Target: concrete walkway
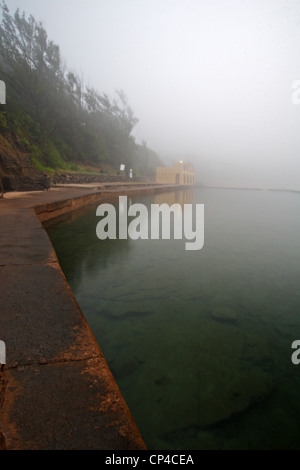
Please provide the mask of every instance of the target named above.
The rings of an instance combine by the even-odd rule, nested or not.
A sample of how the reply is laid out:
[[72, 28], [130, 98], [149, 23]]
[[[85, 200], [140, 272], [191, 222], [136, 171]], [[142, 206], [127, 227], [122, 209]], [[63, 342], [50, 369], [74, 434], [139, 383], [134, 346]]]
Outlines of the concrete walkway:
[[[115, 184], [105, 188], [85, 187], [54, 188], [49, 191], [24, 193], [7, 193], [0, 201], [0, 339], [6, 343], [6, 366], [0, 374], [0, 449], [18, 450], [43, 449], [71, 449], [129, 450], [146, 448], [138, 429], [109, 369], [102, 353], [64, 277], [47, 234], [42, 225], [41, 221], [122, 192], [126, 194], [136, 191], [157, 190], [157, 186], [122, 186]], [[162, 191], [171, 187], [160, 187]]]

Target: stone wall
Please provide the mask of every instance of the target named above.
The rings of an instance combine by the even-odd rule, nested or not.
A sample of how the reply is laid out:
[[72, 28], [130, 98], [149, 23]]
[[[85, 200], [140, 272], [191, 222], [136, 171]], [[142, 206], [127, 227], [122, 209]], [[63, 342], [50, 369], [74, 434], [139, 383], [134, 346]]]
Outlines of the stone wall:
[[85, 174], [62, 172], [64, 173], [55, 174], [51, 176], [51, 185], [60, 184], [81, 184], [113, 182], [117, 182], [144, 181], [144, 178], [140, 177], [135, 177], [130, 179], [129, 177], [125, 176], [118, 175], [96, 174]]
[[19, 191], [38, 191], [48, 189], [52, 186], [58, 184], [81, 184], [119, 182], [143, 182], [145, 178], [139, 177], [129, 178], [129, 176], [123, 175], [93, 174], [83, 174], [68, 172], [62, 172], [51, 175], [38, 171], [31, 160], [30, 155], [22, 141], [15, 136], [10, 135], [6, 136], [0, 134], [0, 197], [2, 192]]

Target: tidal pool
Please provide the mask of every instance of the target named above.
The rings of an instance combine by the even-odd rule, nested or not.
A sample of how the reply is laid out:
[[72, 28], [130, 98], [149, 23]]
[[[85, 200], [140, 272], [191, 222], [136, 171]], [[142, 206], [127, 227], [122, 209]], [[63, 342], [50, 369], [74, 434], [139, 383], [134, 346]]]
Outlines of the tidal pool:
[[[138, 196], [128, 202], [144, 203], [148, 207], [154, 203], [205, 204], [204, 247], [197, 251], [185, 251], [185, 240], [99, 240], [96, 235], [96, 226], [99, 219], [96, 215], [97, 204], [47, 223], [46, 227], [65, 275], [90, 326], [149, 449], [300, 449], [300, 365], [293, 364], [291, 344], [300, 337], [300, 194], [288, 192], [218, 189], [206, 188], [174, 191], [147, 196]], [[118, 198], [114, 204], [118, 212]]]

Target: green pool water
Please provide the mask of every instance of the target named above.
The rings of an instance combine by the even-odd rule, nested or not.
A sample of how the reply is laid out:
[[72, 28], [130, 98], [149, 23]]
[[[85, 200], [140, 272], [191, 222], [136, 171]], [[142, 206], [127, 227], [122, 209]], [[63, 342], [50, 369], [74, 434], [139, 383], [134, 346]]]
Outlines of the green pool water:
[[[300, 194], [289, 192], [207, 189], [173, 191], [147, 196], [137, 196], [128, 203], [144, 203], [150, 209], [152, 203], [204, 204], [205, 212], [204, 227], [205, 239], [203, 248], [198, 251], [185, 251], [185, 240], [99, 240], [96, 235], [96, 209], [98, 204], [48, 223], [46, 227], [65, 275], [90, 326], [149, 449], [300, 449], [300, 365], [293, 365], [291, 344], [300, 337]], [[118, 212], [118, 199], [114, 203]]]

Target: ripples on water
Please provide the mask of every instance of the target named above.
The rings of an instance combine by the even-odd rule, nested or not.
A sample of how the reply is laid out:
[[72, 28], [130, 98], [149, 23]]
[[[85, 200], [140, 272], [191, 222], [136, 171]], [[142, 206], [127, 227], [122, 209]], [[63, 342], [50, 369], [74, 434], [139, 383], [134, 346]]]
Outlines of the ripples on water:
[[184, 240], [99, 240], [96, 236], [96, 206], [72, 214], [48, 225], [47, 229], [66, 277], [90, 325], [149, 449], [300, 449], [300, 367], [291, 362], [291, 343], [300, 337], [300, 194], [265, 191], [204, 189], [164, 193], [138, 198], [132, 202], [153, 203], [205, 203], [205, 243], [201, 251], [184, 251]]

